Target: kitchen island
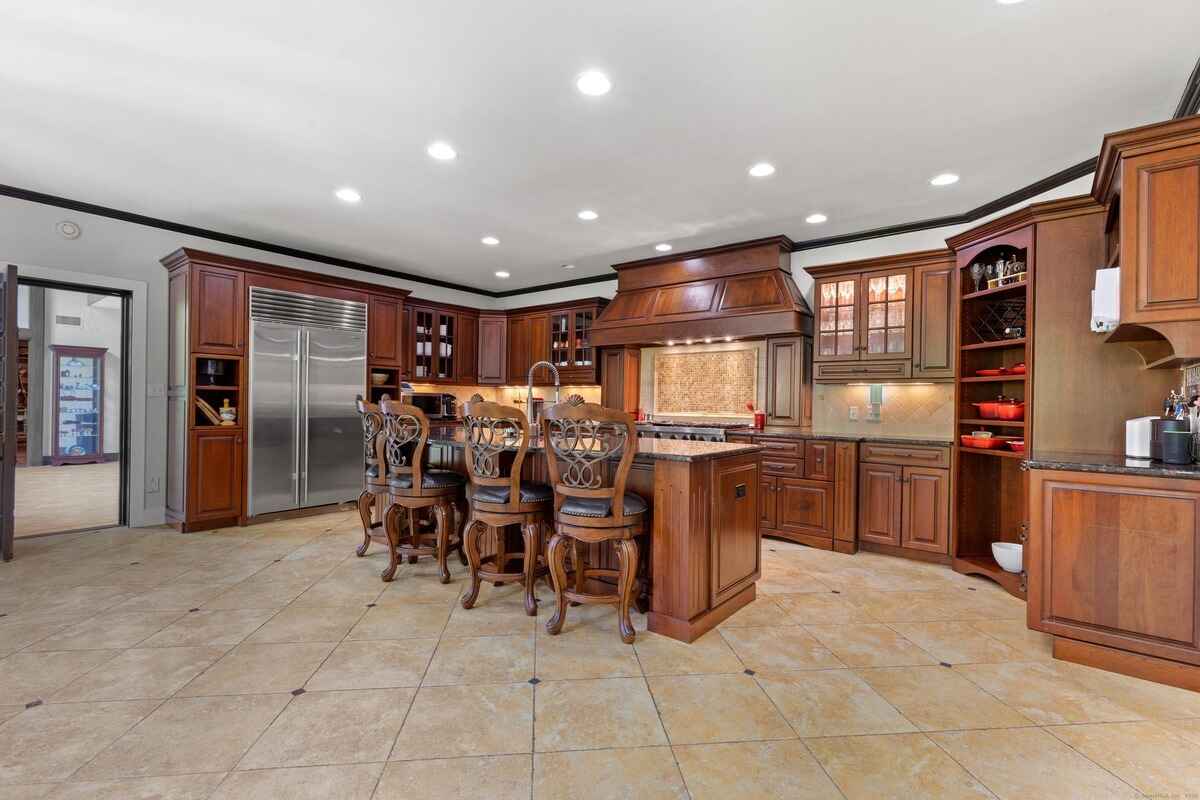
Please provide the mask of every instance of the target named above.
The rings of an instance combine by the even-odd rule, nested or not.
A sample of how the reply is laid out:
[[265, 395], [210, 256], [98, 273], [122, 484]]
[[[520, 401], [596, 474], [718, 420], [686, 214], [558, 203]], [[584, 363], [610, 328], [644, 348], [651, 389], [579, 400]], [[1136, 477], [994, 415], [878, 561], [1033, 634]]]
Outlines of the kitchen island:
[[[650, 512], [647, 528], [649, 546], [643, 550], [644, 579], [648, 590], [648, 630], [689, 643], [755, 599], [755, 584], [761, 574], [759, 518], [760, 446], [746, 443], [686, 441], [641, 438], [626, 488], [646, 500]], [[464, 435], [462, 425], [433, 425], [428, 442], [431, 466], [465, 472]], [[523, 479], [548, 483], [543, 440], [535, 436], [530, 442]], [[586, 557], [590, 566], [615, 567], [615, 557], [607, 547], [591, 546]]]
[[1024, 564], [1028, 577], [1028, 627], [1054, 635], [1053, 653], [1057, 658], [1200, 691], [1200, 465], [1172, 465], [1116, 455], [1038, 451], [1023, 464], [1029, 471], [1030, 526]]

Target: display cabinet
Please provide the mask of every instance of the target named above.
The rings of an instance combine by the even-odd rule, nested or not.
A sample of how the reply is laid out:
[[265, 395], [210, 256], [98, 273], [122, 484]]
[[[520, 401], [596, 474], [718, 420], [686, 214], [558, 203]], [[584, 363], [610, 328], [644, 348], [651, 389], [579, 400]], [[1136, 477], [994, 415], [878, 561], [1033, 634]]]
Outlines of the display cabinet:
[[103, 433], [104, 383], [104, 361], [107, 348], [97, 348], [51, 345], [53, 357], [53, 447], [51, 463], [57, 465], [69, 463], [97, 463], [104, 462]]

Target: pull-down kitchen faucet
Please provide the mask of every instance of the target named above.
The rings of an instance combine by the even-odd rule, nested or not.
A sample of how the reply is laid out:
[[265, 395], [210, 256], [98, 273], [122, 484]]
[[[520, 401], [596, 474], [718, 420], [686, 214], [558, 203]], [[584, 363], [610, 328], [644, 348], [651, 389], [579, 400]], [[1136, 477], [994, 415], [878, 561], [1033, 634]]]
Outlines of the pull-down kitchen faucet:
[[528, 383], [526, 403], [526, 412], [529, 416], [530, 425], [536, 425], [538, 421], [533, 416], [533, 376], [536, 369], [541, 366], [549, 368], [554, 378], [555, 394], [555, 404], [560, 403], [560, 377], [557, 368], [549, 361], [542, 360], [534, 363], [530, 368], [528, 374]]

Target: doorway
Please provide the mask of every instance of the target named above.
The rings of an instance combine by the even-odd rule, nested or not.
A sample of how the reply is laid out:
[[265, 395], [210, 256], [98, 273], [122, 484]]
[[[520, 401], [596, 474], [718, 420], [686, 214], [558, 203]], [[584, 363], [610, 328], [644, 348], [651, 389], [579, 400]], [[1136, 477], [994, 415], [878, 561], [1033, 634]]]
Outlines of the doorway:
[[17, 308], [18, 333], [16, 457], [13, 532], [16, 539], [59, 533], [103, 529], [127, 524], [130, 291], [18, 277]]

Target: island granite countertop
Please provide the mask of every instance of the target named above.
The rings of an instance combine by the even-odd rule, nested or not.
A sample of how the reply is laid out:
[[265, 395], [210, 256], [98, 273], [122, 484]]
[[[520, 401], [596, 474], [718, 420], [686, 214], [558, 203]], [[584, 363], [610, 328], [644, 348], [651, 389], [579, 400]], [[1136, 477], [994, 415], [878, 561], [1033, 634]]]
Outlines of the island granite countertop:
[[1037, 451], [1022, 463], [1029, 469], [1071, 471], [1189, 479], [1200, 479], [1200, 463], [1177, 465], [1147, 459], [1132, 458], [1116, 454], [1101, 454], [1066, 451]]
[[[637, 442], [638, 448], [634, 461], [649, 461], [660, 460], [692, 462], [738, 455], [756, 453], [762, 450], [761, 446], [747, 443], [694, 441], [639, 438]], [[428, 443], [433, 444], [461, 448], [465, 446], [465, 434], [462, 425], [431, 425]], [[539, 434], [530, 438], [528, 453], [541, 453], [545, 450], [543, 439]]]

